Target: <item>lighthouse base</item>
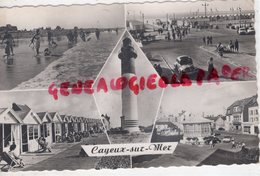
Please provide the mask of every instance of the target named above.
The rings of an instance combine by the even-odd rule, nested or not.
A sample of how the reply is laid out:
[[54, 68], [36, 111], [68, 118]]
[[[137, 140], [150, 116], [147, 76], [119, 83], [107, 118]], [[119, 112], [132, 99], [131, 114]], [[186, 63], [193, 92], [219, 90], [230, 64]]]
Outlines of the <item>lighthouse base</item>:
[[129, 133], [136, 132], [140, 132], [139, 125], [138, 124], [138, 120], [124, 120], [124, 122], [123, 129], [128, 131]]

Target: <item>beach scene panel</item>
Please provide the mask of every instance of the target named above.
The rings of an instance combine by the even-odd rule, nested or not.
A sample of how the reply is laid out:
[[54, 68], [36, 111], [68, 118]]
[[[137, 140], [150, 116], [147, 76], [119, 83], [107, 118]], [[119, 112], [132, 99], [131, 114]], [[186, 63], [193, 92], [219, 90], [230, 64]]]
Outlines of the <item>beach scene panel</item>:
[[199, 79], [205, 81], [212, 80], [212, 76], [220, 81], [233, 81], [256, 80], [256, 63], [255, 58], [256, 54], [255, 41], [255, 21], [254, 0], [232, 0], [222, 1], [214, 0], [212, 1], [174, 2], [134, 4], [126, 4], [127, 28], [161, 76], [171, 80], [172, 75], [176, 75], [180, 83], [187, 75], [191, 81], [195, 81]]
[[97, 75], [123, 32], [125, 24], [124, 13], [124, 5], [115, 4], [113, 5], [99, 5], [93, 6], [89, 5], [77, 6], [38, 7], [2, 8], [0, 14], [5, 17], [0, 19], [0, 37], [2, 44], [0, 48], [1, 58], [0, 66], [1, 70], [0, 87], [1, 90], [17, 89], [29, 89], [33, 88], [42, 89], [46, 89], [53, 82], [63, 82], [67, 81], [74, 82], [78, 80], [94, 79]]

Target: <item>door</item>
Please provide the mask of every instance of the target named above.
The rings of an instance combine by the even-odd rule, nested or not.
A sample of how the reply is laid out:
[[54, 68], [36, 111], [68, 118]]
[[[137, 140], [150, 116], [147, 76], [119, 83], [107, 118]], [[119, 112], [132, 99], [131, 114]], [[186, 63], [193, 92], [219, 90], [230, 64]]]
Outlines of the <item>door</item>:
[[27, 152], [28, 150], [28, 136], [27, 129], [27, 125], [22, 125], [22, 152]]
[[12, 139], [11, 132], [11, 125], [9, 124], [5, 124], [3, 125], [4, 131], [3, 129], [4, 134], [3, 135], [4, 141], [3, 145], [4, 143], [4, 148], [8, 149], [6, 150], [9, 151], [8, 144], [11, 144]]
[[52, 142], [55, 143], [56, 131], [55, 133], [56, 128], [55, 130], [55, 125], [56, 124], [52, 123]]

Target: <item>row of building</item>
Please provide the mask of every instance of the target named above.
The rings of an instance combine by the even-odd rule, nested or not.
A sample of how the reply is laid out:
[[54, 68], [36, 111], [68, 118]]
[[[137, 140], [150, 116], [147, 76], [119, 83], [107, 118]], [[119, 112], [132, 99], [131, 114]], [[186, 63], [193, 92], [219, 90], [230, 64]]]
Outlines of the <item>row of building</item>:
[[106, 118], [99, 119], [82, 117], [69, 115], [62, 115], [57, 112], [34, 112], [29, 106], [13, 103], [11, 108], [0, 108], [0, 154], [4, 151], [8, 145], [14, 143], [17, 145], [16, 149], [16, 153], [34, 152], [40, 149], [39, 148], [38, 141], [39, 137], [44, 137], [50, 145], [57, 142], [60, 142], [62, 135], [67, 134], [71, 132], [81, 132], [93, 130], [94, 131], [100, 131], [104, 130], [102, 121], [106, 122]]
[[231, 132], [243, 134], [258, 135], [259, 133], [259, 117], [258, 110], [257, 95], [251, 97], [236, 101], [227, 108], [225, 115], [212, 116], [200, 117], [195, 117], [185, 111], [180, 112], [179, 114], [175, 116], [171, 115], [167, 117], [162, 115], [157, 121], [155, 125], [156, 131], [159, 134], [166, 131], [169, 131], [168, 134], [173, 134], [177, 135], [182, 134], [184, 138], [197, 138], [202, 139], [212, 134], [213, 130], [223, 130]]

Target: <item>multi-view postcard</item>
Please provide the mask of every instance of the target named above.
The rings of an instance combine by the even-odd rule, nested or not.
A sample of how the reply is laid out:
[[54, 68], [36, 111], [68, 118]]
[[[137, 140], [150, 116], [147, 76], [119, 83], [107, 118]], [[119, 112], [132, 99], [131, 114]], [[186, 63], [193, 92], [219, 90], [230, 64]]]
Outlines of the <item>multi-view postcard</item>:
[[256, 14], [254, 0], [214, 0], [208, 1], [177, 1], [136, 3], [92, 4], [73, 5], [4, 7], [0, 7], [0, 155], [0, 172], [67, 170], [86, 170], [150, 168], [185, 166], [247, 165], [259, 162], [259, 122], [256, 53]]

